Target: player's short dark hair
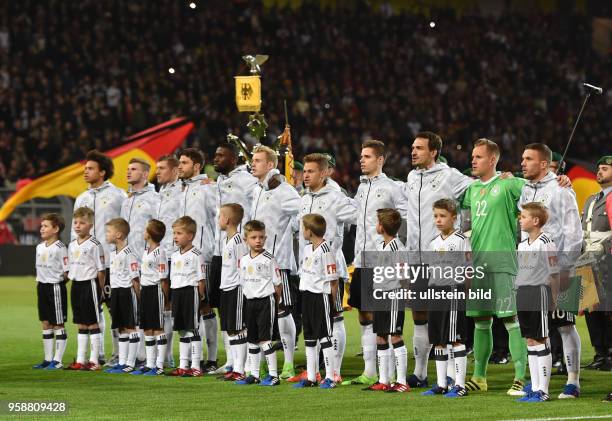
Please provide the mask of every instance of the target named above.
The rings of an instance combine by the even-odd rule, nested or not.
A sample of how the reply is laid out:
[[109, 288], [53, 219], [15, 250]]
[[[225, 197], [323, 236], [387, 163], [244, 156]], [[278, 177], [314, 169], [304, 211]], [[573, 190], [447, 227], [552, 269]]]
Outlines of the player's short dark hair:
[[435, 209], [440, 209], [445, 210], [452, 214], [453, 215], [457, 215], [458, 208], [457, 203], [455, 200], [447, 198], [443, 198], [443, 199], [436, 200], [433, 204], [432, 208]]
[[326, 221], [324, 217], [319, 214], [311, 213], [303, 216], [302, 221], [304, 228], [310, 230], [315, 236], [320, 237], [324, 237], [326, 230]]
[[170, 167], [174, 168], [178, 167], [179, 163], [179, 162], [176, 156], [172, 154], [167, 154], [169, 155], [164, 155], [157, 160], [157, 162], [163, 162], [163, 161], [167, 162]]
[[60, 214], [54, 213], [46, 213], [41, 216], [41, 222], [44, 221], [49, 221], [53, 227], [57, 227], [58, 229], [58, 235], [61, 234], [65, 227], [65, 223], [64, 219]]
[[129, 235], [130, 229], [129, 223], [124, 219], [122, 218], [114, 218], [110, 220], [104, 225], [112, 227], [122, 234], [125, 239]]
[[500, 150], [498, 145], [493, 141], [489, 139], [483, 138], [481, 138], [476, 141], [474, 145], [474, 148], [478, 146], [484, 146], [489, 154], [494, 155], [498, 160], [500, 156]]
[[384, 143], [384, 142], [377, 140], [372, 139], [365, 141], [362, 145], [362, 149], [369, 148], [373, 149], [376, 156], [378, 157], [382, 156], [384, 158], [386, 155], [386, 147]]
[[395, 209], [389, 208], [383, 208], [377, 210], [377, 217], [379, 222], [383, 229], [386, 234], [392, 236], [396, 236], [401, 226], [402, 222], [401, 214]]
[[252, 220], [247, 222], [244, 226], [245, 237], [251, 232], [257, 231], [259, 232], [263, 232], [265, 233], [266, 228], [264, 223], [262, 221], [256, 220]]
[[232, 143], [226, 142], [222, 142], [224, 143], [221, 143], [216, 147], [221, 148], [228, 150], [231, 154], [237, 158], [239, 157], [239, 151], [237, 147], [237, 146]]
[[551, 149], [546, 145], [542, 143], [532, 143], [525, 146], [525, 150], [534, 150], [538, 152], [540, 156], [541, 160], [543, 160], [549, 163], [552, 162], [552, 158], [553, 154]]
[[93, 224], [94, 220], [94, 211], [91, 209], [87, 207], [79, 207], [74, 211], [73, 215], [73, 219], [77, 218], [81, 218], [87, 220], [88, 222]]
[[91, 150], [86, 154], [85, 161], [92, 161], [97, 163], [101, 171], [105, 172], [104, 176], [104, 180], [107, 180], [113, 177], [114, 173], [114, 165], [112, 159], [100, 152], [96, 150]]
[[166, 228], [164, 223], [156, 219], [151, 219], [147, 224], [146, 231], [151, 238], [155, 243], [160, 243], [164, 237], [166, 232]]
[[194, 235], [196, 234], [197, 230], [197, 224], [195, 220], [189, 216], [184, 216], [175, 220], [173, 224], [172, 225], [173, 228], [177, 227], [185, 229], [188, 232]]
[[194, 164], [200, 164], [201, 168], [204, 164], [204, 158], [203, 153], [199, 150], [195, 148], [187, 148], [185, 149], [184, 149], [180, 152], [180, 156], [185, 156], [192, 160]]
[[548, 219], [548, 212], [546, 208], [542, 203], [536, 202], [532, 202], [521, 205], [522, 210], [528, 212], [531, 216], [539, 219], [539, 228], [545, 225]]
[[324, 170], [328, 169], [329, 165], [329, 161], [327, 156], [325, 154], [319, 153], [313, 153], [306, 155], [304, 158], [304, 163], [314, 162], [318, 164], [320, 170]]
[[242, 220], [244, 216], [244, 211], [243, 207], [239, 204], [235, 203], [227, 203], [222, 205], [220, 209], [224, 209], [228, 212], [227, 215], [229, 219], [231, 224], [237, 226]]
[[437, 134], [429, 131], [424, 131], [416, 134], [415, 138], [422, 138], [427, 140], [428, 150], [435, 150], [436, 154], [435, 159], [437, 160], [439, 159], [443, 144], [441, 137]]

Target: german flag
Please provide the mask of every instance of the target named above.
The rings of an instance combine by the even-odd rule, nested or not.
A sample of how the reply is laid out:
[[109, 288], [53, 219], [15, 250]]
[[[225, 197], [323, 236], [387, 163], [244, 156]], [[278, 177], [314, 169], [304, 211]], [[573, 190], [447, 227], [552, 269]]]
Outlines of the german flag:
[[579, 212], [582, 212], [586, 199], [592, 195], [599, 192], [601, 188], [596, 180], [596, 175], [579, 165], [575, 165], [568, 171], [567, 175], [570, 179], [572, 183], [572, 186], [576, 194], [576, 199], [578, 204]]
[[[174, 152], [183, 142], [187, 136], [194, 128], [194, 124], [188, 118], [180, 117], [169, 121], [128, 137], [125, 144], [105, 152], [106, 155], [112, 158], [115, 169], [111, 182], [117, 186], [127, 190], [127, 168], [129, 161], [133, 158], [142, 158], [151, 164], [151, 179], [155, 174], [155, 166], [157, 159], [166, 154]], [[0, 221], [5, 220], [17, 206], [34, 198], [49, 198], [60, 195], [70, 196], [74, 198], [87, 189], [87, 184], [84, 180], [83, 175], [85, 161], [81, 161], [52, 172], [26, 183], [13, 194], [0, 209]]]

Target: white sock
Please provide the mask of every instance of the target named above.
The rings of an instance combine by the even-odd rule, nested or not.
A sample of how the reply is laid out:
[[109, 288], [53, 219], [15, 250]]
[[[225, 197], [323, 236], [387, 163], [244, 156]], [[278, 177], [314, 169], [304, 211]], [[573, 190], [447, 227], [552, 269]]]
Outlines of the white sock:
[[131, 332], [129, 336], [128, 355], [126, 365], [131, 367], [135, 367], [138, 350], [140, 342], [140, 335], [136, 332]]
[[316, 346], [316, 341], [310, 340], [305, 340], [306, 365], [307, 367], [308, 380], [315, 382], [316, 380], [317, 365], [316, 363], [318, 359], [317, 347]]
[[166, 355], [167, 343], [167, 339], [165, 334], [161, 334], [156, 337], [157, 352], [156, 361], [156, 368], [163, 369], [164, 365], [164, 360]]
[[389, 354], [389, 360], [387, 366], [388, 373], [387, 375], [388, 380], [389, 378], [389, 383], [391, 383], [395, 377], [395, 364], [396, 366], [391, 335], [388, 336]]
[[144, 361], [146, 358], [145, 344], [144, 337], [144, 331], [145, 330], [138, 328], [137, 332], [139, 336], [139, 345], [137, 349], [137, 360]]
[[98, 324], [100, 331], [101, 340], [100, 343], [100, 351], [99, 358], [101, 359], [105, 359], [105, 336], [106, 328], [105, 315], [103, 310], [101, 307], [101, 311], [99, 313], [99, 319]]
[[164, 357], [165, 361], [169, 364], [174, 362], [173, 349], [173, 320], [171, 311], [164, 311], [164, 333], [166, 337], [167, 344], [166, 349], [166, 353]]
[[344, 322], [343, 318], [338, 321], [334, 321], [333, 330], [333, 337], [334, 359], [335, 357], [334, 366], [337, 375], [341, 377], [341, 369], [343, 357], [345, 351], [346, 345], [346, 331]]
[[295, 343], [296, 329], [295, 323], [293, 317], [291, 313], [286, 316], [278, 318], [278, 322], [279, 332], [283, 346], [284, 356], [284, 360], [285, 364], [293, 364], [294, 362]]
[[372, 321], [366, 325], [361, 325], [362, 334], [361, 337], [361, 342], [363, 351], [364, 367], [364, 374], [369, 377], [376, 377], [376, 367], [377, 363], [376, 352], [376, 335], [373, 331], [373, 326]]
[[250, 374], [256, 378], [259, 378], [260, 371], [261, 355], [261, 351], [259, 345], [250, 343], [248, 345], [249, 357], [248, 355], [249, 361], [249, 366]]
[[179, 349], [179, 368], [183, 369], [187, 369], [191, 358], [191, 337], [193, 336], [193, 332], [181, 331], [179, 333], [180, 338]]
[[88, 345], [89, 337], [89, 329], [79, 329], [77, 337], [77, 357], [76, 362], [82, 364], [86, 363], [86, 354]]
[[191, 344], [191, 368], [200, 370], [201, 368], [202, 343], [202, 338], [198, 335], [194, 335], [191, 338], [190, 346]]
[[111, 333], [113, 349], [113, 356], [117, 356], [118, 358], [119, 352], [119, 340], [120, 334], [118, 330], [119, 329], [111, 329]]
[[225, 363], [226, 367], [233, 367], [234, 363], [233, 361], [234, 359], [232, 349], [231, 349], [229, 336], [226, 331], [222, 331], [222, 337], [224, 345], [224, 348], [226, 356], [226, 361]]
[[145, 337], [145, 345], [146, 363], [146, 367], [152, 369], [156, 367], [156, 352], [157, 350], [156, 337], [147, 335]]
[[427, 364], [431, 347], [428, 335], [428, 324], [426, 323], [421, 325], [414, 324], [413, 344], [415, 363], [414, 374], [421, 380], [427, 379]]
[[455, 368], [454, 355], [453, 348], [452, 344], [448, 344], [450, 345], [447, 345], [448, 358], [447, 369], [447, 377], [450, 377], [454, 382], [455, 378]]
[[54, 334], [53, 329], [43, 329], [42, 332], [43, 343], [44, 357], [44, 361], [52, 361], [53, 357]]
[[321, 348], [323, 353], [324, 362], [326, 371], [325, 376], [326, 379], [331, 379], [333, 382], [334, 376], [334, 367], [335, 353], [330, 338], [324, 338], [320, 343]]
[[388, 344], [378, 344], [377, 347], [377, 351], [379, 375], [379, 382], [383, 384], [389, 384], [389, 380], [388, 375], [389, 371], [388, 367], [391, 354]]
[[437, 383], [439, 387], [446, 388], [447, 386], [446, 375], [447, 377], [448, 354], [448, 350], [446, 346], [442, 348], [435, 347], [434, 350], [437, 378]]
[[62, 362], [66, 347], [67, 341], [67, 337], [66, 332], [64, 328], [59, 328], [54, 331], [55, 335], [55, 354], [53, 358], [54, 361]]
[[100, 349], [101, 337], [99, 328], [94, 328], [96, 329], [91, 329], [89, 334], [90, 338], [91, 350], [90, 357], [90, 361], [97, 365], [99, 362]]
[[211, 313], [208, 315], [202, 316], [202, 325], [204, 325], [204, 331], [205, 337], [207, 348], [207, 361], [217, 361], [217, 357], [218, 343], [217, 345], [218, 326], [217, 319], [215, 313]]
[[540, 390], [548, 395], [548, 390], [551, 376], [552, 368], [552, 357], [549, 346], [548, 348], [546, 344], [540, 344], [535, 347], [535, 349], [538, 353], [538, 364], [539, 386], [539, 390]]
[[461, 344], [453, 347], [454, 360], [455, 374], [455, 384], [465, 388], [465, 382], [467, 367], [467, 359], [466, 346], [463, 344]]
[[528, 361], [531, 383], [532, 391], [540, 390], [539, 377], [539, 365], [537, 353], [535, 346], [528, 346]]
[[407, 365], [408, 353], [403, 341], [402, 341], [395, 344], [393, 350], [395, 358], [396, 373], [396, 382], [406, 385], [407, 383], [406, 377], [407, 369]]
[[568, 373], [568, 377], [567, 384], [573, 384], [579, 387], [580, 385], [579, 379], [580, 369], [581, 343], [580, 337], [576, 329], [575, 325], [568, 325], [566, 326], [562, 326], [558, 328], [562, 341], [564, 357]]
[[120, 333], [118, 340], [118, 363], [121, 365], [126, 365], [128, 357], [129, 347], [129, 334], [125, 333]]
[[270, 341], [266, 341], [260, 345], [264, 352], [266, 361], [268, 368], [268, 372], [270, 376], [274, 377], [278, 377], [278, 372], [276, 352], [273, 347], [272, 343]]
[[244, 374], [247, 354], [247, 350], [246, 335], [243, 333], [239, 333], [239, 334], [230, 338], [230, 346], [232, 351], [234, 363], [233, 364], [233, 371], [237, 373]]

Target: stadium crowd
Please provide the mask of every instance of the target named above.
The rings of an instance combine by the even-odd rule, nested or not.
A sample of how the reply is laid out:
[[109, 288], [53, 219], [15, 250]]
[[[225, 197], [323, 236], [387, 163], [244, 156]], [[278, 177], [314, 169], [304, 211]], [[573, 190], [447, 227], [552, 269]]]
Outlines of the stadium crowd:
[[[199, 4], [194, 10], [186, 2], [137, 0], [128, 2], [87, 0], [76, 2], [26, 0], [5, 3], [0, 19], [0, 186], [13, 187], [18, 179], [34, 177], [77, 160], [91, 149], [105, 150], [120, 143], [123, 137], [178, 115], [197, 115], [198, 127], [186, 145], [204, 150], [211, 161], [215, 146], [230, 132], [245, 135], [246, 116], [235, 111], [233, 75], [248, 73], [240, 55], [258, 52], [272, 56], [263, 69], [263, 109], [270, 125], [269, 136], [277, 136], [284, 125], [282, 101], [287, 99], [297, 157], [316, 149], [332, 150], [338, 157], [337, 181], [355, 192], [360, 171], [357, 154], [364, 138], [380, 138], [386, 142], [393, 157], [386, 166], [387, 174], [405, 179], [410, 163], [410, 143], [419, 130], [439, 131], [445, 142], [443, 153], [456, 168], [468, 168], [468, 153], [475, 139], [485, 136], [497, 140], [502, 147], [501, 169], [517, 169], [524, 144], [539, 140], [561, 151], [582, 98], [581, 82], [587, 80], [605, 87], [611, 85], [610, 59], [598, 57], [591, 48], [589, 17], [575, 15], [527, 16], [507, 15], [497, 20], [490, 17], [468, 16], [458, 17], [449, 11], [435, 12], [431, 18], [373, 9], [365, 4], [328, 10], [305, 4], [299, 10], [271, 8], [240, 1]], [[587, 110], [572, 150], [572, 157], [589, 159], [612, 133], [612, 120], [600, 117], [612, 112], [612, 96], [595, 97], [596, 104]]]

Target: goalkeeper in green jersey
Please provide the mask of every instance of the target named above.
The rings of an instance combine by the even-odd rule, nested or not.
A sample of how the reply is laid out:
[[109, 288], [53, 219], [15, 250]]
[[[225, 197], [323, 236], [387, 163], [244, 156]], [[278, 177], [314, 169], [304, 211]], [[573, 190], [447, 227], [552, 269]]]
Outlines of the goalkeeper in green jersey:
[[[507, 393], [513, 396], [522, 396], [526, 370], [527, 350], [525, 341], [522, 337], [516, 317], [516, 306], [514, 286], [514, 279], [517, 273], [516, 253], [518, 202], [526, 180], [518, 178], [500, 178], [495, 168], [501, 154], [497, 144], [487, 139], [480, 139], [475, 143], [472, 155], [472, 175], [479, 179], [468, 187], [461, 201], [462, 208], [471, 209], [472, 225], [471, 241], [475, 267], [482, 267], [485, 275], [482, 279], [474, 278], [471, 284], [471, 291], [483, 290], [491, 292], [491, 298], [486, 300], [467, 300], [467, 317], [474, 317], [475, 325], [473, 350], [475, 361], [473, 377], [466, 384], [467, 389], [473, 391], [487, 391], [486, 370], [493, 346], [492, 327], [492, 315], [502, 319], [509, 335], [509, 347], [515, 370], [514, 381]], [[568, 180], [564, 178], [560, 184], [567, 184]]]

